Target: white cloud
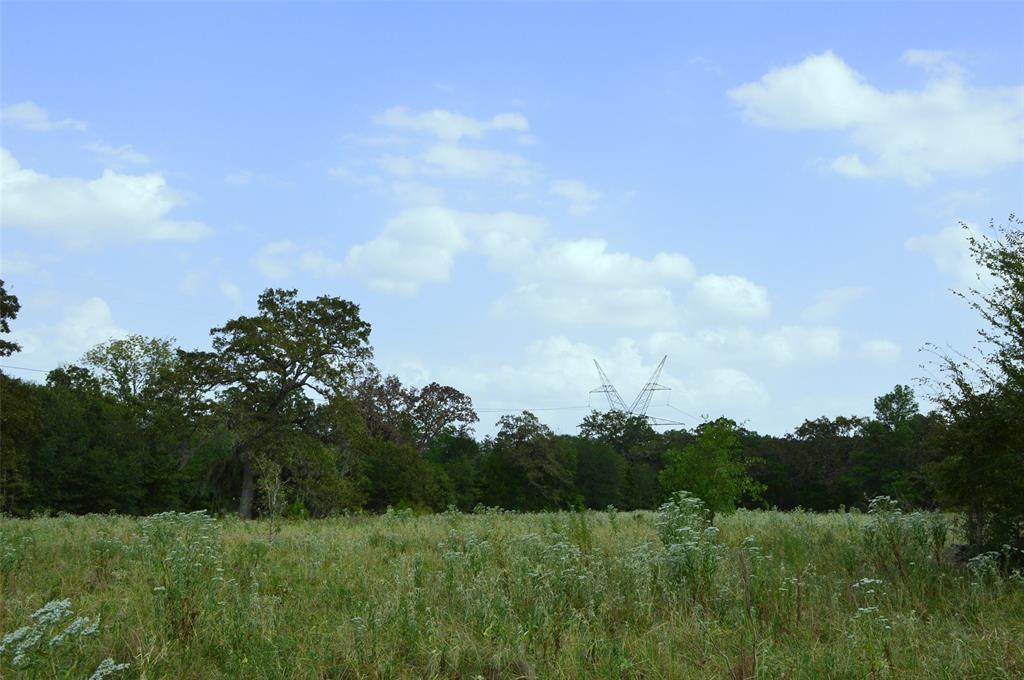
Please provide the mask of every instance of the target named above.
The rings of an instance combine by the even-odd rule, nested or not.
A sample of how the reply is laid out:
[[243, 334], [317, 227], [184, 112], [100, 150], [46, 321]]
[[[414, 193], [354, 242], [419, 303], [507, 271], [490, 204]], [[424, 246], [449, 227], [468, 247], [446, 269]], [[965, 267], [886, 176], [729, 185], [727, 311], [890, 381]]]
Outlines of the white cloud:
[[514, 274], [520, 281], [519, 285], [495, 304], [495, 311], [500, 317], [527, 315], [562, 323], [586, 323], [627, 326], [657, 326], [669, 322], [678, 314], [671, 289], [694, 279], [694, 267], [688, 258], [678, 253], [658, 253], [651, 260], [620, 252], [610, 252], [605, 241], [598, 239], [552, 242], [535, 255], [515, 264]]
[[835, 172], [855, 178], [894, 177], [915, 185], [930, 182], [937, 173], [981, 175], [1024, 159], [1024, 86], [976, 87], [969, 85], [961, 69], [937, 52], [908, 51], [904, 58], [905, 63], [924, 67], [930, 77], [920, 89], [883, 91], [874, 86], [831, 51], [807, 58], [796, 64], [771, 70], [758, 81], [743, 84], [727, 93], [749, 122], [759, 126], [789, 130], [832, 130], [844, 132], [856, 151], [841, 155], [830, 163]]
[[[378, 157], [375, 162], [386, 173], [405, 180], [418, 176], [439, 177], [476, 180], [494, 179], [521, 184], [529, 183], [539, 176], [538, 170], [525, 158], [519, 154], [488, 149], [468, 147], [455, 144], [435, 144], [414, 155], [401, 155], [391, 154]], [[336, 169], [331, 172], [338, 176], [351, 175], [351, 171]]]
[[864, 287], [849, 286], [818, 291], [814, 302], [803, 310], [802, 315], [805, 319], [813, 321], [829, 320], [839, 316], [849, 305], [863, 298], [867, 291]]
[[117, 147], [97, 142], [83, 145], [83, 149], [90, 151], [109, 162], [133, 164], [141, 165], [150, 163], [151, 159], [146, 155], [139, 152], [129, 145], [124, 145]]
[[705, 328], [687, 332], [670, 331], [652, 333], [647, 345], [651, 352], [669, 354], [677, 357], [695, 367], [721, 364], [760, 366], [766, 363], [777, 365], [789, 365], [837, 358], [841, 353], [841, 340], [839, 330], [833, 327], [822, 327], [784, 326], [762, 333], [755, 333], [744, 327]]
[[770, 306], [767, 290], [743, 277], [735, 275], [724, 275], [708, 274], [698, 278], [693, 286], [692, 299], [706, 309], [720, 315], [744, 318], [757, 318], [769, 316]]
[[3, 107], [1, 115], [4, 123], [32, 131], [41, 132], [63, 129], [82, 131], [86, 129], [86, 122], [69, 118], [58, 120], [51, 120], [47, 111], [29, 100]]
[[224, 266], [218, 257], [206, 269], [190, 270], [184, 273], [178, 284], [178, 289], [189, 296], [202, 295], [208, 295], [212, 291], [216, 290], [231, 302], [237, 305], [241, 302], [241, 289], [237, 284], [225, 278], [220, 278], [218, 283], [213, 283], [218, 280], [218, 272]]
[[887, 362], [896, 360], [900, 357], [902, 350], [901, 346], [897, 343], [886, 339], [875, 339], [864, 342], [861, 346], [861, 354], [866, 358], [874, 361]]
[[168, 219], [168, 213], [185, 204], [184, 197], [169, 187], [161, 174], [129, 175], [107, 170], [97, 179], [87, 180], [74, 177], [52, 177], [23, 167], [5, 148], [0, 153], [0, 186], [2, 193], [0, 221], [4, 225], [55, 235], [70, 244], [81, 245], [106, 240], [160, 240], [193, 241], [209, 234], [211, 230], [202, 222]]
[[970, 254], [968, 235], [978, 237], [982, 234], [976, 225], [970, 223], [966, 226], [950, 226], [934, 234], [916, 236], [906, 240], [906, 247], [913, 252], [922, 253], [930, 257], [940, 271], [956, 278], [965, 285], [974, 286], [978, 285], [980, 277], [984, 277], [986, 273], [977, 264]]
[[0, 276], [24, 275], [28, 275], [37, 273], [41, 270], [40, 265], [45, 256], [33, 256], [21, 251], [13, 251], [3, 250], [0, 254]]
[[423, 283], [438, 283], [448, 280], [456, 255], [474, 248], [498, 265], [510, 259], [523, 256], [545, 227], [544, 221], [536, 217], [508, 212], [487, 214], [457, 211], [439, 206], [428, 206], [405, 210], [389, 222], [377, 237], [366, 243], [351, 247], [345, 259], [345, 271], [364, 280], [373, 288], [385, 292], [413, 295]]
[[481, 120], [449, 111], [438, 109], [418, 113], [414, 113], [403, 107], [392, 107], [373, 118], [375, 123], [392, 128], [426, 132], [448, 142], [457, 142], [464, 137], [479, 139], [487, 132], [507, 130], [525, 132], [529, 129], [527, 118], [518, 113], [500, 113], [487, 120]]
[[256, 173], [250, 170], [243, 170], [225, 175], [224, 182], [229, 185], [238, 187], [250, 185], [257, 177]]
[[413, 181], [393, 182], [390, 187], [390, 191], [393, 198], [403, 204], [416, 206], [441, 205], [444, 201], [444, 191], [436, 187]]
[[[518, 154], [487, 149], [465, 147], [453, 144], [432, 145], [420, 158], [424, 174], [434, 174], [458, 178], [479, 179], [495, 178], [516, 183], [528, 183], [538, 174], [526, 159]], [[405, 166], [398, 165], [402, 171], [395, 174], [405, 174]], [[392, 166], [396, 163], [396, 159], [392, 158]]]
[[573, 215], [581, 215], [592, 211], [601, 197], [600, 193], [589, 187], [583, 182], [578, 180], [565, 179], [553, 181], [549, 185], [550, 193], [565, 199], [569, 202], [569, 212]]
[[[623, 337], [608, 346], [600, 347], [557, 335], [530, 342], [523, 355], [512, 363], [496, 366], [468, 361], [440, 370], [433, 378], [458, 385], [473, 397], [477, 408], [554, 408], [558, 411], [535, 411], [539, 417], [564, 432], [573, 432], [590, 408], [602, 411], [608, 407], [604, 395], [589, 392], [599, 386], [593, 360], [599, 361], [628, 406], [661, 359], [661, 355], [641, 352], [636, 342]], [[657, 392], [649, 410], [650, 414], [674, 420], [683, 418], [692, 426], [695, 420], [665, 406], [668, 401], [687, 412], [725, 413], [742, 419], [767, 401], [767, 390], [758, 380], [740, 368], [721, 364], [693, 369], [680, 367], [681, 357], [671, 356], [659, 381], [672, 389], [671, 393]], [[492, 425], [501, 413], [481, 413], [481, 432], [492, 431]], [[487, 395], [487, 401], [481, 401], [480, 394]]]
[[239, 286], [233, 282], [225, 280], [226, 281], [221, 281], [218, 287], [222, 295], [232, 302], [237, 305], [241, 302], [241, 290]]
[[260, 273], [270, 278], [285, 278], [291, 273], [291, 256], [300, 250], [295, 243], [286, 240], [271, 243], [263, 246], [253, 258], [252, 263]]
[[22, 345], [22, 351], [16, 356], [21, 365], [49, 371], [62, 363], [78, 361], [83, 354], [97, 344], [127, 335], [126, 331], [115, 323], [110, 307], [103, 298], [92, 297], [65, 309], [63, 316], [59, 321], [26, 329], [15, 328], [11, 335], [13, 341]]
[[531, 278], [601, 287], [657, 284], [688, 281], [694, 278], [695, 272], [693, 264], [686, 256], [676, 253], [659, 253], [648, 260], [626, 253], [608, 251], [608, 243], [600, 239], [582, 239], [555, 242], [543, 250], [534, 261], [527, 265], [526, 275]]
[[610, 288], [562, 287], [546, 283], [522, 283], [495, 302], [494, 311], [498, 317], [507, 318], [526, 316], [553, 323], [603, 325], [621, 327], [653, 327], [673, 323], [678, 313], [671, 291], [663, 286]]

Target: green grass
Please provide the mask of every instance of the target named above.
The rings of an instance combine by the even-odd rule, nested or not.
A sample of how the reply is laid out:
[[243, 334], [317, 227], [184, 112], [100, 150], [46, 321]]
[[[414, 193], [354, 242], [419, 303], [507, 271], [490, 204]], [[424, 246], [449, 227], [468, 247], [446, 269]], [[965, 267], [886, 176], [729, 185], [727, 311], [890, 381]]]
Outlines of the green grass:
[[402, 514], [285, 523], [270, 543], [268, 523], [176, 515], [139, 519], [112, 516], [0, 519], [0, 635], [31, 623], [30, 615], [50, 601], [69, 598], [77, 616], [100, 617], [99, 632], [51, 648], [46, 641], [72, 619], [55, 624], [16, 668], [9, 652], [0, 653], [0, 677], [87, 678], [106, 657], [131, 666], [114, 678], [835, 678], [1024, 678], [1024, 589], [1020, 579], [980, 565], [974, 569], [939, 565], [932, 556], [936, 548], [908, 517], [896, 514], [881, 522], [865, 514], [742, 512], [716, 519], [717, 530], [671, 551], [662, 543], [653, 513], [445, 514], [418, 517]]

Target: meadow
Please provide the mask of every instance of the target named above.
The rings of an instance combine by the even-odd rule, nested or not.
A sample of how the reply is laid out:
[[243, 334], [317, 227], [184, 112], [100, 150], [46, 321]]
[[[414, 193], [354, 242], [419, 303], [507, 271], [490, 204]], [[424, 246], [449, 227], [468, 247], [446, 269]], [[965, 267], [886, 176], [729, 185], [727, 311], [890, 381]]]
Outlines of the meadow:
[[109, 515], [0, 518], [0, 677], [13, 678], [704, 678], [1024, 678], [1024, 578], [1002, 568], [1003, 554], [989, 553], [961, 565], [949, 561], [947, 545], [958, 536], [946, 515], [902, 512], [881, 501], [868, 513], [738, 512], [708, 521], [698, 501], [683, 494], [657, 512], [508, 513], [493, 509], [416, 516], [407, 511], [280, 523], [173, 513], [137, 518]]

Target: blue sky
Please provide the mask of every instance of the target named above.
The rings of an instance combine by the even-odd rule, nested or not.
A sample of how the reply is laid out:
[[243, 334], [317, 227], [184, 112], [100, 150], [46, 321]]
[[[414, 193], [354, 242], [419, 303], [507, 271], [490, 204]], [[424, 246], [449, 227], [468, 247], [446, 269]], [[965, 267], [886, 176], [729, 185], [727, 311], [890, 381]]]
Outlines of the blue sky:
[[[327, 293], [355, 300], [371, 323], [378, 366], [412, 383], [447, 382], [469, 393], [479, 408], [563, 408], [540, 413], [558, 431], [573, 432], [598, 381], [591, 360], [599, 359], [628, 402], [664, 353], [670, 357], [651, 414], [695, 424], [701, 415], [729, 415], [761, 431], [782, 433], [817, 415], [869, 414], [873, 397], [925, 374], [919, 350], [927, 341], [969, 348], [978, 322], [949, 291], [974, 280], [958, 220], [980, 225], [1022, 208], [1024, 171], [1024, 6], [1013, 4], [710, 5], [456, 4], [4, 4], [2, 11], [2, 276], [24, 307], [13, 328], [25, 350], [4, 363], [44, 370], [77, 358], [94, 343], [129, 332], [176, 338], [184, 347], [206, 347], [209, 328], [255, 308], [256, 295], [267, 286], [296, 287], [304, 297]], [[498, 414], [487, 411], [478, 431], [488, 433]]]

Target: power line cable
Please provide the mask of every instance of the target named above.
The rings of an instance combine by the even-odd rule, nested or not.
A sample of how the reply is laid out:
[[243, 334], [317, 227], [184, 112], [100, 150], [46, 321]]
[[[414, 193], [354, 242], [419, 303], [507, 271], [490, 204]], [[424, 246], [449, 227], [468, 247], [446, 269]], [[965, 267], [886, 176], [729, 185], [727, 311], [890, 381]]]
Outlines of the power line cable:
[[51, 371], [41, 369], [31, 368], [18, 366], [8, 365], [0, 365], [0, 368], [4, 368], [9, 369], [30, 371], [44, 373], [48, 373]]
[[552, 407], [530, 408], [480, 408], [474, 409], [478, 412], [493, 412], [506, 413], [526, 411], [553, 411], [572, 410], [589, 409], [592, 407], [584, 405], [585, 406]]

